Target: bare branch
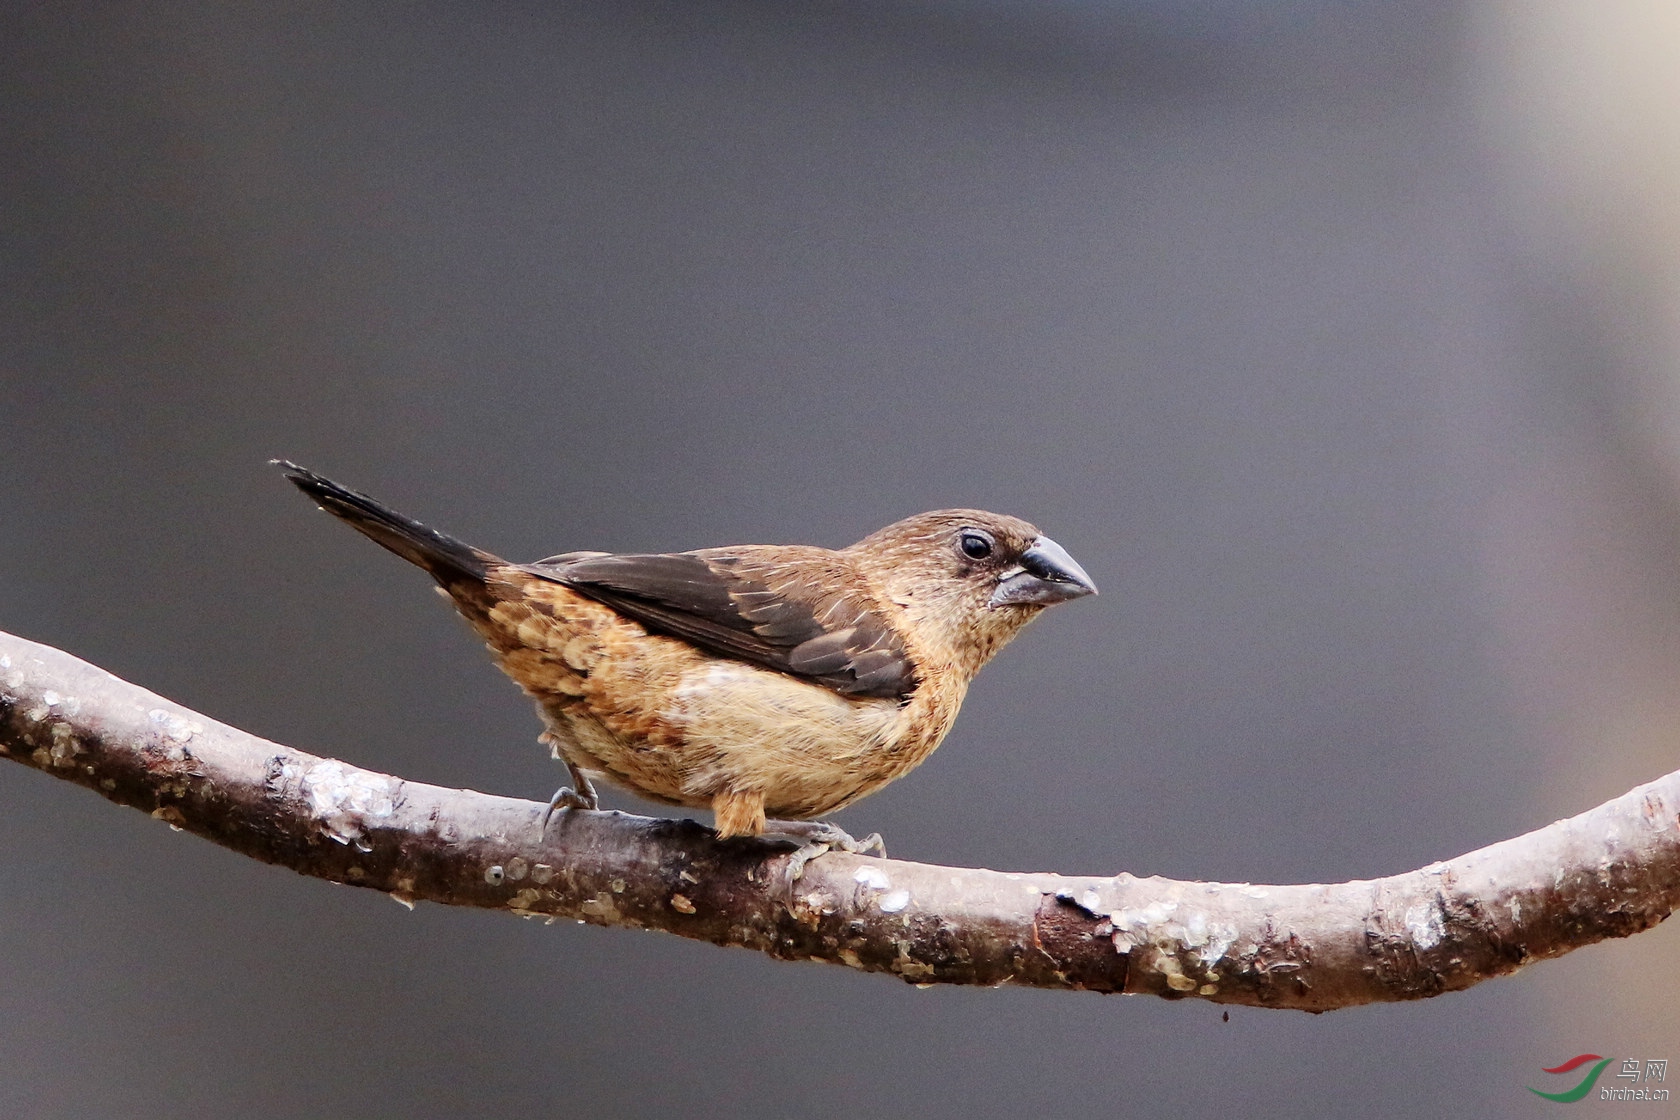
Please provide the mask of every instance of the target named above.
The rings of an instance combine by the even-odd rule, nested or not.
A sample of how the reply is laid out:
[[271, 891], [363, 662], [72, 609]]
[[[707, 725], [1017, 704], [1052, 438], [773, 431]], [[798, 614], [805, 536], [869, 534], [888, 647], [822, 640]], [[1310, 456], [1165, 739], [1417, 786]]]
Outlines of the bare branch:
[[1669, 915], [1680, 898], [1680, 773], [1671, 774], [1570, 820], [1408, 874], [1332, 885], [1260, 886], [1117, 877], [1068, 877], [945, 867], [832, 853], [811, 862], [796, 885], [785, 885], [789, 845], [753, 840], [720, 841], [700, 824], [606, 812], [564, 811], [541, 838], [538, 803], [409, 782], [274, 744], [194, 713], [52, 648], [0, 633], [0, 753], [244, 854], [313, 876], [388, 892], [396, 897], [659, 930], [790, 959], [827, 961], [920, 983], [1005, 984], [1202, 997], [1219, 1002], [1315, 1011], [1450, 992], [1597, 941], [1649, 929]]

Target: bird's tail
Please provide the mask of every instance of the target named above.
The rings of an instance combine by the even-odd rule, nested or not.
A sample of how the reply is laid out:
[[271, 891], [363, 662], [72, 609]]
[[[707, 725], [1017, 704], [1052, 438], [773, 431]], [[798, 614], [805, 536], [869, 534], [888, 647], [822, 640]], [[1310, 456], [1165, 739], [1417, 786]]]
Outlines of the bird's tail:
[[490, 567], [502, 563], [498, 558], [399, 514], [367, 496], [344, 487], [291, 462], [277, 459], [271, 462], [280, 467], [287, 478], [322, 507], [384, 547], [428, 572], [445, 588], [464, 579], [482, 584]]

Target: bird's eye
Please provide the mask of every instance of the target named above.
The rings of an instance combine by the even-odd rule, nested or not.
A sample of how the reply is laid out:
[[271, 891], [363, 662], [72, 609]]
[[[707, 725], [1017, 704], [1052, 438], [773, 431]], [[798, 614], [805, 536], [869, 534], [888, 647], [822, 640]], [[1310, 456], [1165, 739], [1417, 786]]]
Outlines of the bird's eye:
[[991, 555], [994, 547], [992, 540], [987, 536], [978, 532], [970, 531], [962, 534], [960, 544], [961, 549], [965, 556], [975, 560], [982, 560]]

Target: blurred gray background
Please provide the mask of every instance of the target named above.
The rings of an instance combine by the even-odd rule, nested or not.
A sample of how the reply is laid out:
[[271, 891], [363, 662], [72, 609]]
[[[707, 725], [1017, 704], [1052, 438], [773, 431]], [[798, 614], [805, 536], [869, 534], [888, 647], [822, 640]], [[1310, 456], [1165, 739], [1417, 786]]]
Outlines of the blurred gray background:
[[[1546, 824], [1680, 765], [1680, 278], [1680, 31], [1671, 5], [1542, 3], [630, 3], [609, 4], [8, 4], [0, 27], [0, 623], [260, 735], [411, 778], [539, 798], [559, 783], [530, 709], [415, 572], [309, 507], [264, 461], [290, 456], [483, 546], [522, 560], [566, 549], [669, 550], [743, 541], [842, 544], [919, 509], [976, 504], [1031, 518], [1081, 559], [1104, 593], [1046, 616], [981, 676], [946, 746], [919, 771], [838, 818], [907, 858], [1010, 869], [1272, 881], [1336, 880], [1392, 874]], [[810, 1117], [1535, 1115], [1545, 1066], [1582, 1052], [1680, 1061], [1676, 928], [1590, 949], [1460, 995], [1319, 1017], [1062, 993], [936, 989], [655, 936], [419, 906], [261, 866], [21, 767], [0, 768], [0, 1115], [25, 1117], [436, 1116]]]

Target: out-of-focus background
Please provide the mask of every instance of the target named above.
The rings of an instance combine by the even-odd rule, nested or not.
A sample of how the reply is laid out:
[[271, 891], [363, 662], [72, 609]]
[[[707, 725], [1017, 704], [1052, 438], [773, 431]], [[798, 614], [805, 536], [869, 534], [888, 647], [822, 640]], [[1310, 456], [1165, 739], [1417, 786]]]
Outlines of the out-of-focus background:
[[[842, 544], [917, 509], [978, 504], [1032, 518], [1081, 559], [1105, 593], [1047, 616], [982, 675], [947, 745], [918, 772], [839, 817], [907, 858], [1011, 869], [1273, 881], [1338, 880], [1395, 873], [1546, 824], [1680, 764], [1680, 10], [1665, 2], [928, 2], [315, 5], [311, 3], [8, 5], [0, 17], [0, 623], [261, 735], [417, 779], [540, 798], [559, 782], [529, 708], [414, 572], [308, 506], [264, 461], [285, 454], [515, 559], [567, 549], [661, 550], [755, 541]], [[1578, 1053], [1680, 1061], [1680, 929], [1663, 928], [1436, 1001], [1318, 1017], [1037, 991], [931, 989], [649, 935], [420, 907], [255, 864], [21, 767], [0, 769], [0, 1115], [30, 1117], [598, 1115], [632, 1117], [1533, 1115], [1550, 1066]]]

